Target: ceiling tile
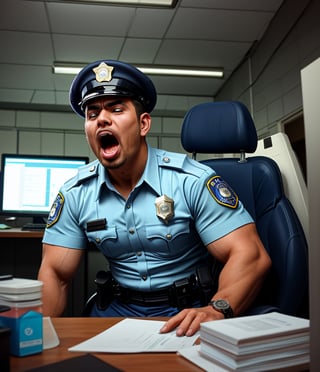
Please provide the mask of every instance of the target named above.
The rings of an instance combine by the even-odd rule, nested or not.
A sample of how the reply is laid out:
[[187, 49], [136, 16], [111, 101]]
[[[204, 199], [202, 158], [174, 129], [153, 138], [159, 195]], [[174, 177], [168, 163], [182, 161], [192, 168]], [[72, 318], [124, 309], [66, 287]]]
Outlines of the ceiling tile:
[[118, 7], [91, 5], [77, 5], [68, 3], [64, 4], [59, 3], [48, 3], [49, 16], [53, 34], [54, 33], [63, 33], [85, 35], [119, 36], [124, 36], [127, 34], [132, 18], [134, 15], [134, 9], [125, 7]]
[[164, 36], [166, 31], [170, 24], [172, 18], [174, 14], [175, 10], [172, 9], [168, 10], [157, 9], [157, 10], [152, 9], [140, 8], [136, 12], [131, 26], [128, 35], [130, 37], [139, 37], [146, 38], [144, 37], [155, 38], [160, 38]]
[[46, 65], [50, 65], [53, 58], [50, 35], [48, 34], [26, 32], [4, 31], [0, 31], [0, 49], [3, 51], [0, 55], [0, 62], [3, 63], [23, 64]]
[[32, 31], [37, 32], [49, 32], [49, 26], [46, 15], [44, 4], [41, 2], [36, 2], [16, 0], [1, 0], [1, 4], [0, 21], [1, 29], [6, 30]]
[[[149, 64], [153, 62], [158, 51], [158, 49], [161, 43], [161, 39], [134, 39], [128, 38], [124, 44], [119, 58], [120, 60], [127, 61], [133, 63], [142, 63]], [[136, 51], [139, 50], [139, 53]]]
[[247, 52], [251, 45], [250, 43], [220, 42], [209, 41], [165, 40], [163, 43], [155, 60], [155, 63], [162, 64], [169, 64], [183, 66], [223, 67], [227, 69], [233, 69], [244, 54]]
[[260, 12], [247, 12], [228, 10], [183, 8], [178, 10], [170, 27], [167, 34], [168, 37], [177, 38], [201, 39], [231, 41], [251, 41], [255, 39], [257, 35], [260, 35], [272, 17], [272, 13]]
[[124, 40], [123, 38], [95, 36], [86, 36], [64, 35], [54, 34], [53, 38], [55, 49], [55, 60], [65, 62], [89, 62], [101, 59], [115, 59], [119, 58], [120, 50]]
[[215, 90], [222, 84], [220, 79], [194, 78], [176, 77], [172, 78], [167, 76], [152, 76], [151, 78], [154, 83], [157, 90], [158, 94], [179, 95], [190, 95], [209, 96], [213, 97]]

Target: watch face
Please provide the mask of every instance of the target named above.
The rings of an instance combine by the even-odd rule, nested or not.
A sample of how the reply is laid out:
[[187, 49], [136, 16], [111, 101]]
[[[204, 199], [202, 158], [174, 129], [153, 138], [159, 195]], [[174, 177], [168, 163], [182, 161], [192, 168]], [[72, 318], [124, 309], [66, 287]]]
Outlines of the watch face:
[[225, 300], [219, 299], [221, 300], [218, 300], [214, 301], [214, 307], [221, 310], [226, 310], [230, 308], [230, 307], [229, 303]]

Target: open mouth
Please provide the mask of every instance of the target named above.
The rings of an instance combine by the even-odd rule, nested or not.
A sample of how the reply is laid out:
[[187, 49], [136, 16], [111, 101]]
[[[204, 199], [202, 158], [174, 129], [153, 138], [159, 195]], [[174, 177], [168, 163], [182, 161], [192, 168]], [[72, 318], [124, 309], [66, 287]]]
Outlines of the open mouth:
[[99, 137], [99, 139], [100, 145], [103, 151], [103, 154], [104, 156], [109, 158], [115, 156], [119, 148], [119, 143], [115, 136], [109, 133], [102, 133]]

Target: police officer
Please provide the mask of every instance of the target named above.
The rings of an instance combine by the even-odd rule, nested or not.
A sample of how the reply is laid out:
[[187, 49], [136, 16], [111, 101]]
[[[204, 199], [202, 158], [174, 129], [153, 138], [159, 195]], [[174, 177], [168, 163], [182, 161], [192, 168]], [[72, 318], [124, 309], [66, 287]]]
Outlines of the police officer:
[[[79, 170], [79, 174], [62, 186], [51, 209], [43, 241], [43, 257], [38, 278], [43, 281], [43, 315], [60, 316], [65, 308], [68, 286], [75, 273], [88, 242], [95, 245], [108, 260], [111, 273], [106, 295], [111, 299], [104, 308], [96, 304], [92, 311], [92, 316], [170, 316], [160, 332], [167, 332], [176, 329], [177, 335], [193, 335], [199, 328], [201, 322], [242, 314], [252, 302], [260, 287], [271, 262], [257, 234], [254, 223], [234, 192], [214, 171], [182, 154], [169, 152], [149, 147], [146, 138], [151, 126], [151, 113], [156, 103], [156, 92], [152, 81], [132, 65], [115, 60], [102, 60], [90, 64], [81, 70], [72, 83], [70, 91], [71, 108], [85, 120], [85, 133], [89, 144], [97, 159]], [[203, 302], [203, 291], [208, 283], [208, 275], [203, 281], [201, 269], [207, 263], [210, 256], [225, 264], [220, 275], [217, 291]]]

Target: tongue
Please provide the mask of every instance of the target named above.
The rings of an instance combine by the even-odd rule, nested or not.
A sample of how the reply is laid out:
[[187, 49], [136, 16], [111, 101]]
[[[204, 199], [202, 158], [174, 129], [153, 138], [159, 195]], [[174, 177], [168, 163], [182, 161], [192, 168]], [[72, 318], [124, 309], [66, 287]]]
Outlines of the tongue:
[[113, 145], [115, 146], [110, 146], [102, 150], [103, 152], [103, 156], [108, 159], [112, 158], [117, 155], [118, 151], [118, 145]]

